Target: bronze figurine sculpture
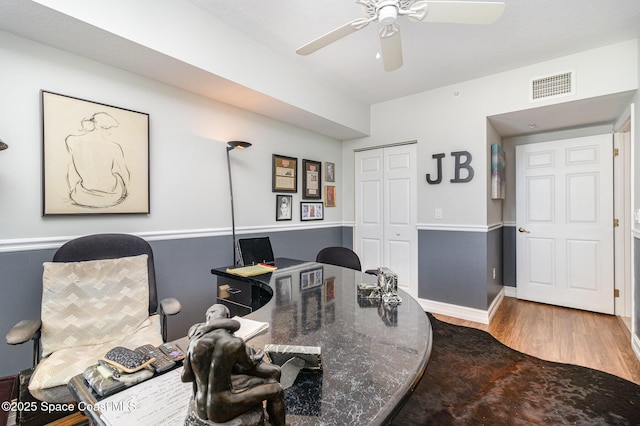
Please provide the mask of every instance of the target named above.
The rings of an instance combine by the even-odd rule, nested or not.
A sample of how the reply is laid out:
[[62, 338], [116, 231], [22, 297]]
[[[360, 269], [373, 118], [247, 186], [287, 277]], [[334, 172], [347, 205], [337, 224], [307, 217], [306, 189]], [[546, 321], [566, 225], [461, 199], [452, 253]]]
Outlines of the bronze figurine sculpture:
[[[274, 426], [285, 425], [285, 415], [284, 392], [279, 382], [281, 372], [279, 367], [263, 360], [263, 352], [257, 353], [240, 338], [232, 334], [240, 328], [239, 322], [229, 318], [229, 311], [225, 305], [214, 304], [207, 310], [206, 322], [194, 325], [189, 331], [189, 343], [182, 375], [182, 382], [193, 382], [193, 397], [185, 424], [190, 425], [205, 425], [228, 422], [250, 412], [257, 411], [264, 417], [262, 409], [264, 400], [270, 424]], [[250, 424], [245, 421], [239, 424]]]

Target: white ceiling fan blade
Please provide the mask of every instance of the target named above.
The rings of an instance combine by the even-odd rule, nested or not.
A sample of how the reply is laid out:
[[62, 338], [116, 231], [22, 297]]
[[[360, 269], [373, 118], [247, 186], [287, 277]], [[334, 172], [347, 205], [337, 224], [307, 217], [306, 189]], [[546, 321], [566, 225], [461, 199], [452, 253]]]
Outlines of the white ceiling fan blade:
[[[501, 16], [506, 8], [504, 2], [485, 2], [463, 1], [418, 1], [411, 6], [411, 10], [416, 12], [408, 16], [410, 20], [416, 22], [445, 23], [476, 24], [491, 24], [497, 21]], [[426, 8], [426, 14], [422, 15]]]
[[[399, 68], [403, 65], [403, 58], [400, 31], [398, 28], [392, 35], [383, 37], [383, 36], [380, 37], [381, 49], [381, 53], [384, 66], [384, 70], [388, 72], [393, 71]], [[384, 30], [380, 31], [382, 35]]]
[[296, 53], [300, 55], [308, 55], [361, 29], [365, 27], [369, 24], [370, 20], [359, 18], [333, 30], [302, 46], [296, 50]]

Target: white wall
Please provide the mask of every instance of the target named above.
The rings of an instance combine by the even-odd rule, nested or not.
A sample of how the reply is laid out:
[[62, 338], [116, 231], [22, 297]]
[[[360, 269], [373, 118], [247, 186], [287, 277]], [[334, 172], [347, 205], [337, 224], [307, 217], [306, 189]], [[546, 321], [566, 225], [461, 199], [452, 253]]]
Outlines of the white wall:
[[[488, 208], [488, 203], [493, 203], [487, 191], [489, 151], [487, 136], [487, 116], [528, 109], [560, 102], [567, 102], [631, 90], [638, 89], [638, 45], [636, 39], [482, 78], [374, 105], [372, 109], [372, 136], [346, 142], [343, 149], [344, 177], [350, 179], [353, 175], [352, 153], [354, 149], [409, 140], [418, 140], [418, 224], [430, 227], [451, 226], [484, 229], [493, 222], [498, 215], [493, 207]], [[576, 94], [564, 98], [531, 103], [528, 94], [530, 78], [574, 69], [578, 80]], [[453, 172], [453, 162], [450, 151], [468, 150], [473, 155], [474, 179], [468, 183], [449, 183]], [[430, 156], [437, 153], [445, 153], [443, 184], [427, 185], [424, 174], [435, 173], [435, 162]], [[345, 220], [352, 220], [353, 205], [345, 206]], [[437, 207], [443, 210], [443, 220], [434, 220], [434, 212]], [[353, 182], [344, 180], [345, 192], [353, 191]], [[345, 203], [351, 203], [353, 192], [345, 194]], [[616, 67], [610, 66], [615, 61]]]
[[[300, 181], [298, 193], [294, 195], [294, 221], [275, 223], [275, 195], [271, 191], [272, 153], [300, 158], [335, 162], [337, 170], [337, 204], [341, 206], [344, 194], [340, 187], [341, 143], [336, 140], [217, 102], [53, 48], [0, 31], [0, 57], [2, 61], [0, 85], [3, 100], [0, 104], [0, 137], [11, 146], [0, 154], [0, 248], [27, 239], [42, 239], [110, 231], [142, 233], [180, 232], [230, 232], [229, 195], [225, 152], [227, 140], [246, 140], [254, 143], [250, 150], [231, 152], [236, 209], [236, 224], [240, 231], [256, 227], [302, 227], [299, 221]], [[49, 91], [150, 114], [151, 215], [41, 216], [41, 169], [42, 143], [40, 90]], [[328, 208], [322, 225], [342, 221], [341, 208]]]
[[[101, 29], [105, 30], [103, 39], [114, 34], [139, 45], [168, 56], [236, 84], [254, 91], [250, 98], [255, 99], [262, 95], [280, 100], [288, 105], [330, 121], [368, 134], [369, 128], [368, 104], [327, 85], [301, 64], [268, 49], [248, 36], [229, 26], [189, 0], [158, 1], [154, 0], [94, 0], [90, 2], [83, 0], [36, 0], [36, 2]], [[246, 103], [236, 98], [240, 105], [250, 106], [252, 102]], [[290, 109], [285, 109], [274, 115], [279, 117]]]

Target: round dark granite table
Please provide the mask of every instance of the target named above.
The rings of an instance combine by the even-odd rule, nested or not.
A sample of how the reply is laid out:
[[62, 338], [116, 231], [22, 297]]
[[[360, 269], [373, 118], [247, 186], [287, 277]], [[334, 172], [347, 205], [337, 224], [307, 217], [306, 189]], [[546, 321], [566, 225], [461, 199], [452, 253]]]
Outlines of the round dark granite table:
[[281, 265], [276, 272], [249, 278], [244, 278], [225, 273], [225, 268], [213, 269], [212, 273], [217, 276], [218, 289], [234, 288], [234, 282], [250, 283], [254, 288], [254, 311], [245, 318], [268, 322], [270, 326], [268, 330], [248, 341], [248, 345], [260, 350], [267, 344], [318, 346], [322, 352], [322, 373], [302, 371], [293, 387], [285, 391], [288, 425], [376, 425], [389, 423], [416, 386], [423, 374], [431, 352], [432, 332], [431, 325], [422, 307], [405, 292], [398, 290], [403, 302], [395, 308], [388, 308], [375, 301], [357, 298], [357, 283], [375, 283], [377, 277], [345, 268], [312, 262], [302, 263], [286, 259], [277, 259], [276, 264]]

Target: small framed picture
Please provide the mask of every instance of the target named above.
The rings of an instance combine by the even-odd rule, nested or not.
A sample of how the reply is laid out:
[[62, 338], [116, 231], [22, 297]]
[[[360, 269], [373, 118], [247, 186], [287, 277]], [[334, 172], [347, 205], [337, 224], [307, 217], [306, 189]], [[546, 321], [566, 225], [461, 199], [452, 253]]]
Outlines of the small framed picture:
[[335, 182], [335, 163], [330, 162], [326, 162], [325, 165], [325, 181], [328, 182]]
[[335, 207], [336, 205], [336, 187], [334, 186], [325, 186], [325, 206], [328, 207]]
[[276, 221], [283, 221], [292, 220], [292, 195], [276, 195]]
[[322, 175], [321, 162], [311, 160], [303, 159], [303, 199], [322, 199], [321, 187]]
[[322, 220], [324, 219], [324, 211], [322, 202], [301, 202], [301, 221]]
[[293, 193], [297, 192], [297, 158], [289, 157], [276, 154], [272, 154], [272, 192], [289, 192]]

